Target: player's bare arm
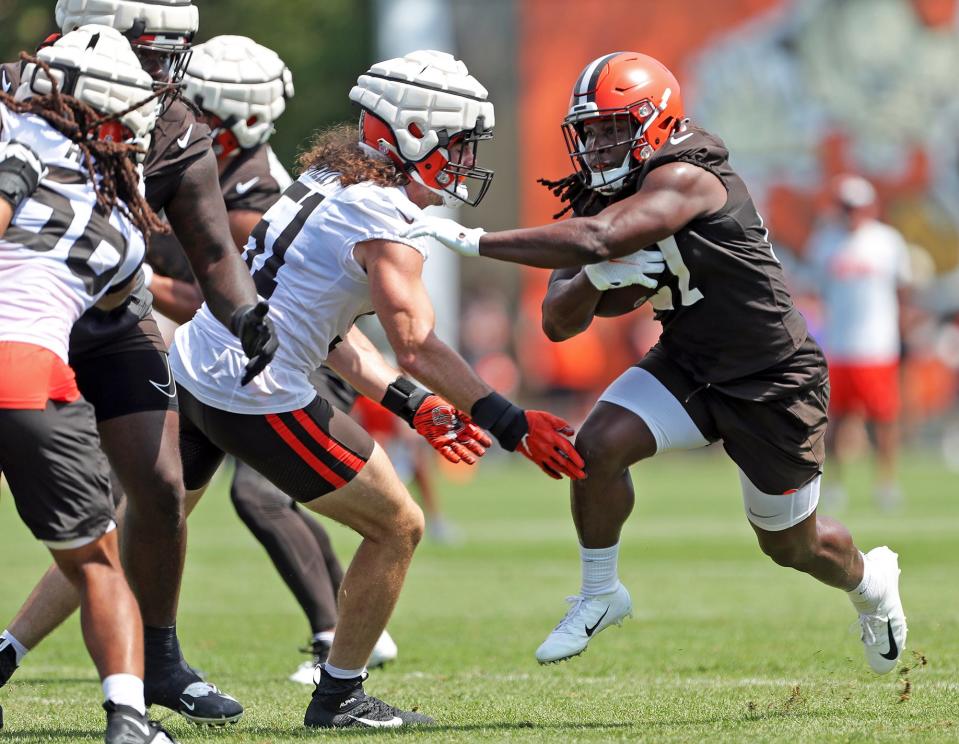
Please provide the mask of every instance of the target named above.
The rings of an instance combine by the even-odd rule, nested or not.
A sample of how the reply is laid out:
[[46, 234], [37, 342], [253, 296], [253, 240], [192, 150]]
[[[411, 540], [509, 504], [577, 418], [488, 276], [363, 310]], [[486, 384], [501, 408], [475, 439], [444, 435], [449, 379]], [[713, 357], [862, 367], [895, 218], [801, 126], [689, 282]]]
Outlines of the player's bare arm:
[[241, 253], [250, 234], [262, 217], [262, 212], [251, 210], [232, 209], [228, 211], [229, 218], [230, 232], [234, 243]]
[[153, 306], [167, 317], [179, 324], [185, 323], [192, 318], [203, 303], [204, 298], [197, 284], [183, 281], [154, 272], [148, 287], [153, 297]]
[[360, 393], [374, 401], [382, 400], [389, 386], [401, 373], [395, 366], [389, 363], [375, 346], [360, 329], [354, 326], [333, 349], [326, 358], [325, 364], [337, 373]]
[[721, 209], [726, 200], [726, 191], [719, 179], [708, 171], [687, 163], [669, 163], [653, 170], [645, 179], [642, 187], [636, 194], [611, 205], [594, 217], [575, 218], [539, 227], [483, 234], [479, 241], [479, 255], [541, 268], [558, 268], [584, 265], [627, 255], [674, 234], [692, 221]]
[[241, 340], [244, 352], [250, 357], [240, 384], [246, 385], [264, 369], [276, 352], [278, 342], [271, 320], [267, 318], [268, 304], [258, 299], [252, 279], [232, 241], [226, 210], [219, 185], [216, 161], [212, 151], [208, 151], [188, 167], [174, 196], [165, 207], [168, 219], [188, 257], [205, 299], [213, 315]]
[[[149, 288], [153, 296], [154, 306], [167, 317], [181, 324], [190, 320], [203, 303], [204, 297], [198, 285], [194, 282], [183, 281], [175, 276], [175, 267], [166, 268], [167, 258], [156, 252], [150, 256], [154, 271], [149, 282]], [[253, 228], [262, 217], [262, 213], [251, 210], [234, 210], [228, 212], [231, 236], [235, 245], [241, 250]]]
[[577, 268], [556, 269], [551, 275], [548, 290], [542, 304], [542, 327], [545, 334], [551, 341], [557, 342], [565, 340], [585, 331], [589, 327], [596, 312], [602, 292], [594, 287], [583, 271]]
[[123, 305], [136, 286], [136, 271], [134, 275], [120, 285], [113, 287], [93, 305], [100, 310], [107, 312], [111, 311]]
[[468, 229], [452, 220], [430, 217], [421, 220], [406, 233], [407, 237], [432, 236], [452, 250], [464, 256], [483, 256], [540, 268], [558, 268], [588, 265], [629, 256], [679, 231], [691, 221], [718, 211], [726, 202], [726, 193], [721, 181], [708, 171], [687, 163], [676, 162], [660, 166], [647, 175], [638, 193], [608, 207], [594, 217], [579, 217], [539, 227], [487, 233], [480, 228]]
[[504, 448], [519, 451], [556, 479], [565, 474], [572, 478], [584, 477], [581, 457], [565, 437], [574, 433], [565, 421], [541, 411], [524, 411], [487, 386], [458, 353], [435, 336], [433, 307], [422, 281], [423, 257], [408, 246], [396, 242], [379, 240], [357, 244], [354, 255], [367, 272], [372, 302], [401, 368], [440, 393], [461, 410], [468, 411], [478, 424], [490, 430]]
[[0, 198], [0, 237], [2, 237], [11, 222], [13, 214], [13, 209], [10, 204]]
[[230, 327], [232, 315], [238, 307], [257, 304], [257, 296], [248, 270], [241, 259], [228, 228], [229, 221], [219, 185], [216, 162], [213, 152], [209, 151], [190, 165], [184, 174], [177, 192], [165, 208], [168, 219], [187, 255], [211, 312], [226, 326]]
[[475, 402], [491, 393], [491, 388], [480, 379], [459, 354], [440, 340], [434, 333], [435, 318], [432, 304], [422, 281], [423, 256], [406, 245], [382, 240], [359, 243], [354, 251], [357, 259], [367, 272], [370, 284], [370, 295], [378, 317], [396, 354], [400, 367], [449, 400], [460, 409], [469, 411]]

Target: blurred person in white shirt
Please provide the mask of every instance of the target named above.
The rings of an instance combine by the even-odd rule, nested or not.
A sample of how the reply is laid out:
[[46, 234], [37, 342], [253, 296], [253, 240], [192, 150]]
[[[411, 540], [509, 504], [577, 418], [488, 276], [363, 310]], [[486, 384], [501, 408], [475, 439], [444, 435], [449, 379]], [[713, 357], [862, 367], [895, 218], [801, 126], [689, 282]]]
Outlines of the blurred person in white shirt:
[[874, 187], [863, 177], [848, 174], [836, 177], [833, 194], [838, 218], [814, 235], [809, 254], [823, 303], [823, 345], [829, 365], [831, 390], [829, 412], [831, 423], [827, 435], [836, 477], [831, 489], [835, 505], [842, 505], [846, 495], [839, 481], [839, 468], [847, 458], [848, 426], [857, 414], [873, 427], [876, 456], [875, 497], [878, 505], [886, 510], [897, 507], [901, 499], [896, 473], [900, 400], [899, 382], [900, 340], [900, 301], [911, 280], [908, 247], [901, 233], [879, 220], [879, 203]]

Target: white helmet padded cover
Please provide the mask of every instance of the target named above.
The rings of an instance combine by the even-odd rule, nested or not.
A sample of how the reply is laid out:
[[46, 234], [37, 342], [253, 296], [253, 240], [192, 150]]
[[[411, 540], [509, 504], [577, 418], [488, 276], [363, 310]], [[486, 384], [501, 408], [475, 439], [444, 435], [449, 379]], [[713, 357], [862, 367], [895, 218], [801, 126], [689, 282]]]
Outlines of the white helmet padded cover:
[[[202, 109], [222, 119], [236, 137], [241, 148], [250, 148], [265, 143], [274, 132], [273, 123], [285, 111], [286, 99], [293, 96], [292, 74], [276, 53], [246, 37], [226, 35], [215, 37], [193, 48], [193, 53], [183, 79], [186, 97]], [[252, 116], [256, 121], [247, 123]]]
[[[470, 75], [464, 63], [445, 52], [422, 50], [373, 65], [367, 73], [361, 76], [350, 92], [350, 99], [383, 120], [394, 132], [400, 157], [407, 161], [416, 162], [428, 156], [439, 144], [438, 131], [446, 130], [449, 136], [475, 128], [479, 117], [484, 117], [484, 127], [491, 130], [494, 125], [494, 110], [485, 87]], [[420, 130], [421, 137], [409, 130], [411, 124]]]
[[[39, 50], [36, 56], [51, 66], [51, 72], [61, 91], [82, 101], [100, 113], [109, 115], [122, 112], [139, 102], [151, 97], [153, 90], [153, 79], [141, 66], [127, 39], [110, 26], [88, 25], [64, 35], [52, 45]], [[151, 98], [148, 102], [121, 117], [120, 121], [132, 132], [137, 143], [146, 149], [149, 143], [149, 134], [155, 124], [159, 105], [155, 98]], [[49, 79], [41, 68], [33, 62], [24, 67], [16, 97], [20, 101], [34, 94], [47, 95], [52, 89]]]
[[55, 12], [56, 22], [64, 34], [88, 24], [100, 24], [109, 26], [121, 32], [128, 32], [140, 19], [145, 25], [143, 33], [191, 35], [199, 28], [198, 8], [189, 0], [151, 0], [147, 2], [136, 2], [132, 0], [57, 0]]

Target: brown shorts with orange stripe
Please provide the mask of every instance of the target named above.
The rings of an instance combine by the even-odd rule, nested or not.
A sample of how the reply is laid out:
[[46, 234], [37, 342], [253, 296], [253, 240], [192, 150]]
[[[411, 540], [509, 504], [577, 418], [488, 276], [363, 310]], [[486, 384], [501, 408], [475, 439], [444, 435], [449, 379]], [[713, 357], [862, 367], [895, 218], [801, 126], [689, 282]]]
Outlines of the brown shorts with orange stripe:
[[370, 457], [375, 443], [369, 434], [346, 414], [336, 409], [319, 395], [304, 408], [288, 412], [258, 415], [230, 413], [202, 403], [179, 384], [176, 389], [180, 400], [180, 445], [185, 487], [189, 490], [201, 488], [209, 482], [226, 453], [232, 455], [260, 473], [286, 494], [300, 502], [307, 502], [346, 485], [358, 474]]

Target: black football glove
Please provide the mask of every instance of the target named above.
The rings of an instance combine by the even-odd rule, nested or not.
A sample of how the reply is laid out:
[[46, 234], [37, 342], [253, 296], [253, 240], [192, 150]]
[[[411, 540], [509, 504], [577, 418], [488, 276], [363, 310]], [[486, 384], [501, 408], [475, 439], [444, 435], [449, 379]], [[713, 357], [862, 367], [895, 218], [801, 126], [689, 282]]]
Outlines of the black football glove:
[[245, 385], [265, 369], [274, 356], [279, 345], [275, 328], [271, 320], [267, 316], [270, 307], [266, 301], [261, 301], [254, 305], [248, 305], [238, 308], [231, 317], [230, 330], [240, 339], [243, 350], [249, 359], [240, 385]]

